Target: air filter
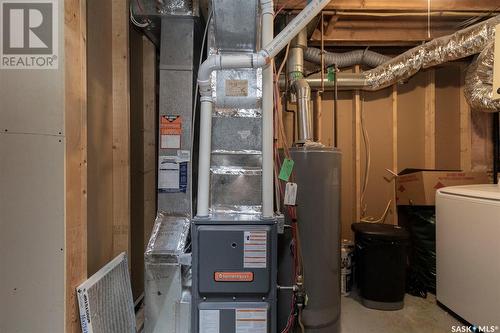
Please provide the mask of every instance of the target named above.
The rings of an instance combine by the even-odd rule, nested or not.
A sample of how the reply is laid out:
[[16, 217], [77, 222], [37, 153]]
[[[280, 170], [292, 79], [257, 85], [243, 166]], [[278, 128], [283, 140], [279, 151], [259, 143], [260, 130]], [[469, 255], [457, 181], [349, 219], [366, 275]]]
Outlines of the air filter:
[[79, 304], [82, 330], [83, 333], [136, 333], [136, 326], [134, 306], [126, 253], [122, 253], [77, 288], [77, 292]]

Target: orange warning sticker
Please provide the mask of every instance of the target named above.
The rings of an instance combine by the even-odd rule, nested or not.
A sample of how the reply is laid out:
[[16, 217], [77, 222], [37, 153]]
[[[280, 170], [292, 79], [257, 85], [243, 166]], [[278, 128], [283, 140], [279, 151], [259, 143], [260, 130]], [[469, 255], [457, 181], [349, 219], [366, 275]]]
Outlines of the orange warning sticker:
[[253, 282], [254, 278], [254, 276], [253, 272], [215, 272], [214, 274], [214, 278], [216, 282]]
[[162, 116], [161, 115], [160, 128], [161, 141], [160, 143], [162, 149], [180, 149], [181, 138], [182, 132], [182, 120], [181, 116], [171, 115], [166, 115]]

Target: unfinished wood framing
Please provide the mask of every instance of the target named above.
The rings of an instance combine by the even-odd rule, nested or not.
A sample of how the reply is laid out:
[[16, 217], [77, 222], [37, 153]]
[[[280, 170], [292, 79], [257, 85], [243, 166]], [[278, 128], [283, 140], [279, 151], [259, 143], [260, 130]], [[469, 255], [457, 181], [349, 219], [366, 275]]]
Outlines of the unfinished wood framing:
[[[470, 18], [470, 16], [453, 16], [449, 17], [441, 16], [433, 17], [429, 36], [428, 22], [426, 16], [401, 16], [389, 13], [378, 13], [377, 16], [352, 12], [341, 12], [333, 15], [327, 20], [328, 24], [325, 30], [324, 41], [326, 45], [415, 45], [424, 41], [454, 33], [460, 23]], [[311, 44], [317, 45], [321, 40], [321, 32], [319, 28], [314, 32]]]
[[66, 304], [65, 333], [81, 333], [79, 310], [76, 297], [76, 287], [87, 278], [87, 97], [86, 36], [86, 0], [64, 0], [65, 31], [64, 50], [66, 58], [72, 61], [65, 61], [65, 95], [66, 171], [66, 283], [65, 291], [66, 295]]
[[466, 99], [464, 91], [466, 71], [466, 66], [461, 64], [460, 69], [460, 82], [461, 80], [460, 89], [460, 166], [463, 171], [472, 171], [472, 130], [471, 123], [472, 119], [471, 113], [471, 109]]
[[323, 130], [323, 120], [322, 101], [322, 93], [318, 91], [315, 91], [313, 97], [314, 95], [314, 102], [313, 100], [314, 106], [314, 136], [315, 140], [321, 141]]
[[[468, 144], [472, 126], [467, 120], [470, 115], [463, 93], [463, 76], [460, 80], [459, 64], [454, 63], [436, 69], [420, 72], [406, 82], [377, 92], [364, 92], [356, 91], [339, 93], [339, 148], [343, 153], [342, 197], [344, 198], [341, 211], [342, 229], [342, 238], [352, 238], [350, 225], [362, 218], [361, 193], [364, 177], [365, 153], [361, 129], [361, 118], [363, 110], [372, 148], [372, 164], [370, 170], [370, 180], [367, 193], [367, 208], [366, 215], [377, 218], [383, 213], [389, 200], [393, 200], [386, 223], [397, 223], [397, 205], [394, 180], [386, 169], [398, 173], [407, 168], [458, 168], [458, 164], [469, 160], [467, 149], [462, 148]], [[333, 142], [332, 118], [333, 102], [333, 92], [324, 92], [321, 142], [330, 146]], [[286, 128], [288, 136], [292, 136], [294, 126], [290, 123]], [[489, 139], [489, 134], [483, 134], [483, 144]], [[292, 121], [293, 113], [282, 113]], [[444, 153], [448, 161], [443, 162], [443, 158], [436, 159]], [[289, 109], [294, 110], [293, 105], [289, 103]], [[360, 72], [357, 66], [353, 71]]]
[[[353, 101], [353, 109], [354, 113], [353, 122], [353, 139], [354, 161], [353, 165], [354, 173], [354, 184], [355, 188], [354, 197], [354, 203], [353, 207], [355, 219], [358, 222], [361, 218], [361, 188], [362, 184], [361, 175], [361, 92], [358, 90], [354, 92]], [[360, 66], [355, 66], [355, 73], [360, 73]]]
[[[354, 93], [353, 103], [354, 115], [353, 121], [354, 151], [354, 178], [355, 194], [354, 198], [355, 202], [353, 209], [354, 209], [354, 216], [358, 222], [361, 218], [361, 151], [361, 93], [358, 89]], [[356, 74], [360, 72], [360, 67], [356, 66], [354, 70]]]
[[151, 233], [156, 215], [156, 154], [157, 150], [156, 145], [156, 128], [155, 124], [156, 118], [156, 50], [154, 45], [145, 37], [143, 37], [143, 80], [142, 84], [143, 88], [143, 150], [144, 152], [142, 170], [144, 179], [144, 214], [143, 218], [144, 224], [144, 248], [147, 246]]
[[131, 82], [131, 106], [130, 110], [131, 114], [131, 256], [131, 268], [133, 296], [136, 300], [144, 291], [144, 253], [150, 236], [156, 213], [156, 129], [155, 125], [156, 117], [156, 95], [155, 91], [156, 75], [156, 53], [155, 46], [144, 36], [132, 28], [130, 32], [131, 58], [130, 78]]
[[432, 169], [436, 167], [436, 98], [435, 75], [435, 69], [427, 70], [426, 102], [425, 111], [425, 168]]
[[113, 257], [124, 251], [130, 254], [131, 243], [130, 238], [130, 107], [129, 84], [129, 10], [127, 1], [112, 0], [112, 39], [111, 44], [112, 52], [113, 108], [112, 106], [113, 130], [113, 204]]
[[87, 0], [88, 17], [92, 17], [93, 24], [89, 25], [87, 32], [88, 107], [87, 111], [88, 129], [88, 249], [88, 275], [93, 274], [120, 253], [126, 251], [130, 257], [130, 148], [129, 75], [129, 46], [128, 42], [129, 16], [128, 7], [125, 2], [117, 1]]
[[[415, 0], [411, 1], [399, 0], [337, 0], [332, 2], [325, 8], [328, 10], [381, 10], [408, 11], [427, 11], [428, 7], [428, 0]], [[459, 1], [453, 0], [441, 0], [439, 1], [432, 1], [431, 8], [434, 11], [490, 11], [498, 8], [498, 0], [463, 0]], [[298, 1], [276, 0], [278, 8], [286, 4], [285, 9], [301, 9], [307, 4], [307, 0]]]
[[[392, 88], [392, 96], [391, 94], [392, 102], [392, 141], [393, 145], [392, 150], [393, 154], [392, 158], [393, 158], [392, 172], [397, 175], [398, 171], [398, 88], [396, 84]], [[398, 225], [397, 204], [397, 195], [395, 182], [397, 178], [393, 175], [389, 175], [387, 176], [393, 185], [393, 196], [392, 201], [391, 208], [393, 212], [393, 224]]]

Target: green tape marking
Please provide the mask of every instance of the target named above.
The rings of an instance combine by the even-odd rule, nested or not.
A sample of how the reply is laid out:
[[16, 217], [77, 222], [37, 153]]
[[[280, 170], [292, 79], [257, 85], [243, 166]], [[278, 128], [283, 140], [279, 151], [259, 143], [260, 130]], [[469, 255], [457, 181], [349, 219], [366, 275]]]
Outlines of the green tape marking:
[[328, 72], [327, 77], [329, 82], [331, 82], [335, 81], [335, 75], [336, 75], [335, 71], [333, 67], [329, 67], [328, 70]]

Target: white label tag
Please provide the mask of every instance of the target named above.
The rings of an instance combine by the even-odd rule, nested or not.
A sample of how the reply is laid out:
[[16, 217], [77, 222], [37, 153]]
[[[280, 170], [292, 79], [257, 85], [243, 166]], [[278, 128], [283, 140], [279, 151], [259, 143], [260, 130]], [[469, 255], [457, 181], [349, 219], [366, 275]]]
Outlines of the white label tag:
[[285, 194], [284, 201], [284, 205], [294, 206], [296, 205], [296, 201], [298, 185], [295, 183], [290, 183], [290, 182], [286, 184]]
[[180, 168], [175, 158], [169, 157], [160, 157], [159, 162], [158, 185], [159, 189], [170, 190], [174, 190], [172, 189], [178, 190], [180, 187], [179, 174], [180, 176]]
[[199, 333], [220, 333], [220, 310], [199, 310]]
[[267, 231], [249, 231], [244, 233], [244, 268], [267, 268]]
[[190, 160], [190, 154], [191, 154], [189, 150], [178, 150], [177, 153], [177, 155], [179, 162], [189, 162]]
[[161, 135], [161, 149], [179, 149], [181, 145], [181, 135]]
[[236, 309], [236, 333], [267, 333], [267, 319], [268, 315], [266, 309]]
[[248, 96], [248, 81], [246, 80], [226, 80], [225, 83], [225, 92], [226, 96], [231, 97], [244, 97]]

